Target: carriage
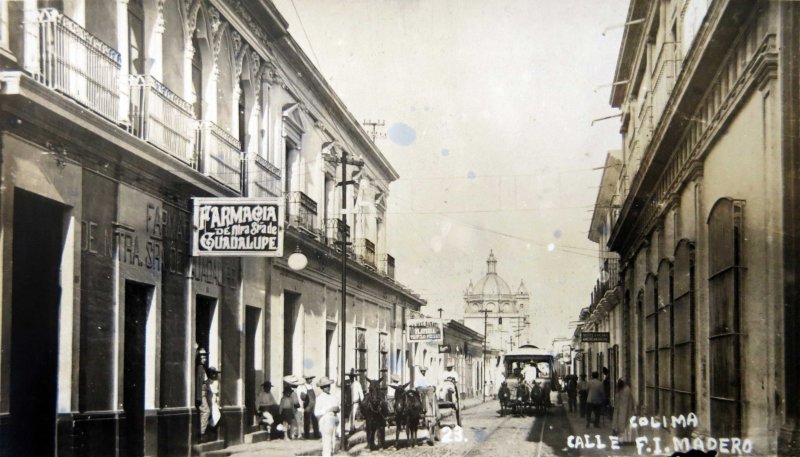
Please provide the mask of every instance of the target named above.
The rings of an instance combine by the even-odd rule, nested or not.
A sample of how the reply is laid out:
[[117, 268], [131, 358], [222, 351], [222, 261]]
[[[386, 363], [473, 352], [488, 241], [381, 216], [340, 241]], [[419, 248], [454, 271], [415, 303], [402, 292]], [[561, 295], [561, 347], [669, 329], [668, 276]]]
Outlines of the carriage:
[[[420, 395], [420, 399], [425, 405], [424, 413], [419, 416], [418, 427], [427, 430], [428, 434], [428, 443], [432, 445], [435, 440], [439, 440], [439, 436], [440, 432], [443, 427], [450, 427], [461, 426], [461, 400], [457, 385], [453, 382], [451, 392], [443, 399], [437, 396], [436, 388], [430, 387], [424, 389], [416, 390]], [[388, 421], [389, 425], [397, 425], [396, 417], [392, 414]]]
[[[524, 345], [515, 350], [504, 355], [502, 361], [506, 375], [506, 379], [498, 392], [499, 396], [502, 416], [509, 412], [518, 415], [532, 413], [546, 413], [550, 403], [550, 394], [551, 388], [556, 386], [556, 376], [553, 364], [554, 358], [550, 352], [531, 345]], [[529, 366], [532, 362], [536, 377], [529, 376], [529, 382], [525, 382], [525, 367]]]

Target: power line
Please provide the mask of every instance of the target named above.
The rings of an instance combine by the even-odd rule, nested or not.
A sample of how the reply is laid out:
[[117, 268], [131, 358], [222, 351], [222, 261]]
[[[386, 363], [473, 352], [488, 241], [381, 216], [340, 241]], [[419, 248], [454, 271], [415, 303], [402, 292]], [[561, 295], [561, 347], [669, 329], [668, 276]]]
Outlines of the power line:
[[305, 37], [309, 45], [309, 47], [316, 63], [316, 67], [320, 67], [319, 61], [307, 33], [302, 20], [300, 16], [297, 8], [295, 4], [294, 0], [291, 0], [292, 5], [304, 34]]

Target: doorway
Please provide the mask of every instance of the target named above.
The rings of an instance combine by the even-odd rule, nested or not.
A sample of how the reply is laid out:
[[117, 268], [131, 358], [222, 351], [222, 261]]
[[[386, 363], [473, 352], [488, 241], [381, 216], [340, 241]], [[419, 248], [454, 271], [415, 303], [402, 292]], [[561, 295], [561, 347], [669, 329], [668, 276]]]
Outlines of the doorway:
[[125, 287], [125, 309], [123, 387], [123, 408], [126, 418], [125, 423], [128, 457], [138, 457], [144, 455], [146, 358], [146, 339], [147, 321], [154, 290], [152, 286], [126, 280]]
[[12, 256], [12, 278], [10, 380], [10, 411], [12, 427], [9, 446], [12, 455], [55, 455], [56, 413], [58, 367], [58, 329], [61, 292], [59, 276], [64, 242], [64, 224], [67, 208], [59, 203], [19, 189], [15, 189]]
[[257, 333], [260, 317], [261, 309], [250, 306], [246, 306], [245, 325], [245, 371], [244, 375], [245, 399], [245, 406], [247, 410], [247, 424], [252, 424], [256, 411], [256, 395], [257, 391], [256, 370], [256, 355]]
[[196, 329], [195, 327], [196, 343], [198, 347], [207, 350], [209, 364], [216, 363], [216, 353], [211, 354], [216, 347], [216, 343], [213, 348], [211, 347], [212, 339], [212, 326], [217, 300], [216, 298], [199, 295], [196, 298]]
[[283, 375], [289, 375], [293, 373], [294, 337], [297, 317], [296, 315], [300, 297], [300, 294], [284, 291], [284, 314], [283, 312], [284, 322], [283, 349]]

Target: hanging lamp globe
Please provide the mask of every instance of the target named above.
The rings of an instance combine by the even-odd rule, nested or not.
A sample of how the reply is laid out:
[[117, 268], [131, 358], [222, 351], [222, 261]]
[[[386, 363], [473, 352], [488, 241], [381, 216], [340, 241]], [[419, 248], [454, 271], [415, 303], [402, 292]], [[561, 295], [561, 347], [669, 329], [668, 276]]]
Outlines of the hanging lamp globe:
[[307, 257], [303, 254], [298, 246], [294, 252], [288, 257], [288, 264], [291, 269], [295, 271], [299, 271], [304, 269], [307, 265], [308, 261]]

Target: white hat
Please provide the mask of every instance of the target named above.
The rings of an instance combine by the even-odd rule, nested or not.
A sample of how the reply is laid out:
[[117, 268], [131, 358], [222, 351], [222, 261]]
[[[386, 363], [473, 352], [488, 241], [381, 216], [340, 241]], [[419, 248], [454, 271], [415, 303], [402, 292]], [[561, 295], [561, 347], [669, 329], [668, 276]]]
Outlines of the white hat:
[[320, 388], [325, 387], [332, 385], [335, 382], [326, 376], [323, 376], [317, 383], [317, 384]]
[[294, 386], [298, 386], [300, 383], [300, 379], [295, 375], [288, 375], [283, 378], [284, 382], [290, 385]]

